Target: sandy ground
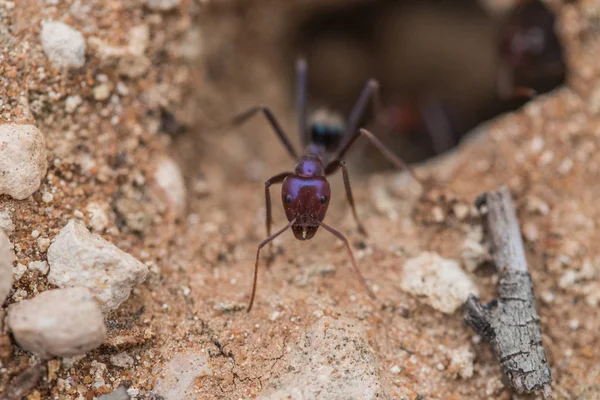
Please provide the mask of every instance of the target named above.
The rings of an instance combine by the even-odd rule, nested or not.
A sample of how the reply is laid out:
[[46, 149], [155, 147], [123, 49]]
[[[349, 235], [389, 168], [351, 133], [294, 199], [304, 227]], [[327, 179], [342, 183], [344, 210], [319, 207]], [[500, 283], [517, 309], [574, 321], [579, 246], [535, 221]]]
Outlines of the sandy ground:
[[[359, 235], [342, 193], [341, 177], [333, 177], [333, 198], [327, 222], [348, 235], [364, 274], [378, 298], [373, 302], [361, 289], [342, 246], [324, 231], [309, 242], [298, 242], [289, 232], [276, 241], [277, 256], [268, 269], [263, 257], [257, 299], [252, 313], [246, 314], [256, 247], [264, 235], [263, 180], [290, 167], [285, 154], [258, 121], [236, 132], [211, 133], [215, 123], [231, 113], [231, 109], [261, 99], [272, 101], [286, 126], [294, 126], [285, 98], [275, 82], [264, 79], [274, 72], [258, 61], [244, 70], [257, 80], [245, 87], [218, 77], [238, 67], [246, 54], [233, 54], [231, 66], [204, 66], [199, 78], [193, 66], [195, 37], [206, 54], [240, 34], [235, 25], [249, 16], [186, 0], [169, 13], [151, 12], [134, 0], [50, 1], [40, 10], [38, 1], [20, 0], [16, 2], [0, 1], [0, 34], [4, 43], [1, 82], [2, 122], [34, 123], [45, 135], [53, 157], [49, 171], [39, 191], [23, 202], [0, 196], [0, 208], [9, 209], [17, 228], [10, 236], [20, 264], [46, 259], [30, 235], [33, 228], [51, 240], [73, 215], [93, 202], [106, 205], [109, 222], [102, 236], [150, 266], [147, 282], [135, 288], [129, 300], [106, 320], [110, 336], [100, 348], [75, 361], [61, 360], [62, 367], [38, 385], [30, 399], [91, 399], [122, 385], [140, 390], [137, 398], [149, 398], [167, 363], [179, 352], [204, 355], [209, 373], [194, 380], [196, 399], [253, 399], [288, 370], [290, 354], [310, 326], [327, 317], [358, 323], [375, 355], [377, 375], [393, 399], [511, 399], [493, 355], [464, 322], [461, 310], [446, 316], [400, 290], [402, 266], [406, 260], [428, 250], [459, 261], [467, 233], [482, 223], [477, 216], [456, 217], [456, 204], [471, 205], [478, 194], [506, 183], [512, 191], [526, 238], [527, 256], [536, 291], [544, 341], [552, 371], [556, 399], [600, 399], [600, 363], [598, 294], [600, 290], [600, 254], [597, 249], [598, 195], [600, 112], [597, 21], [600, 9], [594, 1], [569, 2], [560, 9], [560, 33], [567, 45], [570, 73], [568, 85], [482, 127], [458, 151], [417, 169], [426, 182], [420, 196], [406, 198], [407, 178], [394, 172], [354, 179], [355, 198], [369, 237]], [[85, 68], [67, 73], [52, 68], [41, 49], [38, 36], [43, 19], [58, 19], [81, 31], [89, 42]], [[131, 27], [147, 25], [151, 33], [146, 52], [153, 65], [141, 78], [124, 78], [114, 65], [104, 65], [90, 38], [115, 46], [126, 46]], [[182, 218], [158, 200], [151, 180], [158, 159], [168, 153], [181, 164], [188, 185], [187, 210]], [[3, 346], [0, 389], [36, 359], [14, 344]], [[5, 306], [50, 288], [44, 276], [26, 274], [15, 286]], [[496, 273], [485, 265], [470, 275], [485, 302], [495, 297]], [[172, 110], [177, 121], [186, 124], [199, 120], [200, 135], [168, 133], [160, 109]], [[461, 377], [451, 357], [460, 348], [475, 356], [472, 377]], [[273, 190], [275, 228], [284, 224], [277, 187]], [[78, 93], [83, 101], [75, 113], [65, 112], [65, 98]], [[93, 88], [108, 81], [113, 97], [96, 101]], [[125, 353], [133, 359], [132, 368], [121, 368], [113, 357]], [[49, 205], [40, 199], [49, 190], [55, 197]], [[218, 23], [211, 19], [212, 13], [230, 15]], [[246, 137], [263, 134], [260, 145]], [[219, 33], [219, 40], [206, 36]]]

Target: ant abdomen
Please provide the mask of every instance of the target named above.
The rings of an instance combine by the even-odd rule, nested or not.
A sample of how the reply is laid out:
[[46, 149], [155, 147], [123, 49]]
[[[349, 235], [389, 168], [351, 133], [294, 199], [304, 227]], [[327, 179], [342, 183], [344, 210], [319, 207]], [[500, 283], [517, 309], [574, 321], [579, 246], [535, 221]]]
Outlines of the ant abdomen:
[[345, 134], [345, 122], [336, 114], [323, 109], [324, 110], [319, 110], [313, 114], [309, 127], [310, 143], [322, 147], [328, 153], [338, 150], [341, 144]]

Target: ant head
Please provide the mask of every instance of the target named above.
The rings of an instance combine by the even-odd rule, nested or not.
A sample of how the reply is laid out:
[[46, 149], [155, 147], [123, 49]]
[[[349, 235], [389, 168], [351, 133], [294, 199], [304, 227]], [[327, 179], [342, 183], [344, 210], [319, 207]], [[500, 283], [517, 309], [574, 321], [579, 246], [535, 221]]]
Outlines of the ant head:
[[296, 175], [291, 175], [284, 180], [282, 187], [282, 199], [285, 212], [288, 222], [296, 217], [296, 221], [292, 227], [295, 237], [301, 240], [308, 240], [314, 236], [319, 226], [318, 221], [323, 221], [330, 202], [331, 191], [328, 181], [323, 177], [304, 177]]
[[316, 144], [324, 146], [328, 150], [334, 150], [338, 148], [345, 133], [345, 124], [343, 119], [337, 114], [325, 109], [319, 109], [311, 116], [309, 124], [310, 134], [310, 142]]

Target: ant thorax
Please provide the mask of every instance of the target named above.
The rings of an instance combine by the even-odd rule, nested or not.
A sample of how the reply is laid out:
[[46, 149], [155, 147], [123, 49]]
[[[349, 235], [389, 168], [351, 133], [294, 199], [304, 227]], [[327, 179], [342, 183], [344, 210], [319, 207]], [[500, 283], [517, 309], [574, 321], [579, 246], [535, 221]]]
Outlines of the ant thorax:
[[325, 153], [333, 152], [338, 149], [344, 137], [346, 128], [344, 120], [340, 115], [325, 108], [321, 108], [314, 112], [309, 119], [309, 131], [310, 143], [315, 147], [321, 147]]

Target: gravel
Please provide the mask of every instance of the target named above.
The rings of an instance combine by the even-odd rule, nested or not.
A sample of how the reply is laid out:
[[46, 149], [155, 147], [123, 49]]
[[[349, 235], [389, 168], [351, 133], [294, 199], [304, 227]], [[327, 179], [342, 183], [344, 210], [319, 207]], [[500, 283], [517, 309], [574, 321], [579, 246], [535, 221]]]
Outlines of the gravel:
[[81, 287], [58, 289], [44, 292], [31, 299], [22, 301], [9, 307], [7, 320], [9, 328], [18, 344], [27, 350], [44, 358], [55, 356], [62, 357], [71, 357], [83, 354], [99, 346], [104, 340], [106, 333], [103, 317], [100, 307], [91, 295], [88, 289]]
[[84, 37], [80, 32], [61, 22], [57, 21], [43, 22], [40, 37], [44, 52], [53, 65], [59, 68], [81, 68], [85, 63], [86, 43]]
[[374, 351], [369, 345], [365, 329], [352, 320], [343, 318], [337, 319], [323, 317], [304, 333], [289, 356], [289, 366], [285, 367], [282, 375], [274, 377], [258, 398], [262, 400], [305, 399], [354, 400], [369, 399], [391, 399], [388, 389], [379, 375], [378, 363]]
[[438, 253], [424, 252], [417, 257], [407, 260], [403, 268], [401, 288], [407, 292], [420, 297], [432, 307], [447, 314], [451, 314], [464, 304], [470, 293], [478, 296], [478, 290], [467, 274], [461, 269], [455, 260], [441, 258]]
[[61, 287], [83, 286], [88, 288], [101, 305], [103, 312], [107, 313], [115, 310], [129, 297], [132, 287], [143, 282], [146, 278], [149, 269], [144, 264], [97, 235], [92, 234], [81, 224], [72, 220], [61, 230], [55, 241], [48, 250], [48, 261], [50, 265], [48, 280], [51, 284]]
[[184, 179], [181, 171], [178, 165], [170, 158], [164, 157], [158, 161], [154, 175], [154, 179], [159, 196], [164, 202], [168, 210], [174, 215], [178, 217], [182, 216], [186, 209], [186, 188]]
[[0, 172], [0, 195], [6, 194], [18, 200], [25, 199], [38, 190], [47, 168], [47, 158], [46, 142], [42, 133], [34, 125], [1, 124], [0, 129]]
[[146, 5], [151, 9], [157, 11], [167, 11], [171, 10], [175, 8], [180, 4], [180, 0], [147, 0]]
[[8, 237], [4, 231], [0, 228], [0, 306], [3, 304], [11, 289], [12, 282], [14, 255], [12, 248], [13, 247]]

